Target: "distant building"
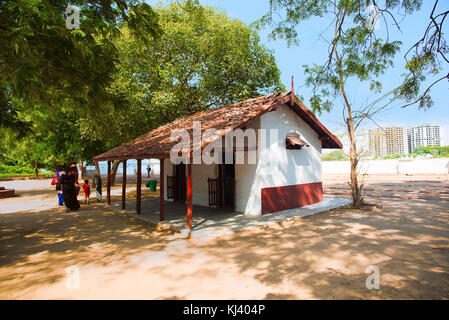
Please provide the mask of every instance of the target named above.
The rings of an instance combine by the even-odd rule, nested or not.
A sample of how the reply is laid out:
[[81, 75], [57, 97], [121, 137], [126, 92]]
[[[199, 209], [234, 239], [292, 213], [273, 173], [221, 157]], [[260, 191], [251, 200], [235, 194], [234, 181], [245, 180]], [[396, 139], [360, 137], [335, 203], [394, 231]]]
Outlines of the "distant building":
[[413, 153], [417, 146], [442, 146], [441, 128], [437, 125], [424, 124], [419, 126], [407, 128], [401, 127], [388, 127], [369, 130], [369, 147], [370, 155], [374, 157], [379, 156], [395, 155], [396, 154], [405, 155]]
[[385, 128], [380, 128], [369, 130], [369, 145], [370, 155], [374, 157], [379, 156], [396, 155], [394, 154], [406, 155], [409, 153], [407, 131], [404, 127], [387, 127]]
[[442, 146], [441, 132], [441, 128], [437, 125], [424, 124], [417, 127], [407, 128], [408, 142], [408, 147], [411, 153], [413, 153], [416, 147], [421, 146]]

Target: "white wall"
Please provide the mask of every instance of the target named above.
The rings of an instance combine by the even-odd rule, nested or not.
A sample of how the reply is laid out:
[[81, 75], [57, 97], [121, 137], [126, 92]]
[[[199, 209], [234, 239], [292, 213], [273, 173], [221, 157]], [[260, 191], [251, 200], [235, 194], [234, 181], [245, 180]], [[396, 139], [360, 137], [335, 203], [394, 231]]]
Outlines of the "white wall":
[[194, 205], [209, 206], [208, 183], [208, 178], [214, 179], [217, 177], [217, 173], [216, 164], [209, 165], [203, 164], [197, 164], [199, 165], [192, 164], [192, 202]]
[[[248, 129], [256, 130], [257, 134], [257, 141], [256, 164], [247, 164], [247, 157], [244, 164], [235, 164], [235, 188], [236, 198], [235, 209], [237, 212], [241, 212], [249, 214], [256, 212], [255, 214], [260, 211], [260, 183], [259, 179], [256, 179], [256, 174], [258, 166], [258, 162], [260, 157], [259, 142], [259, 135], [257, 130], [260, 129], [260, 125], [261, 117], [248, 125]], [[243, 152], [245, 156], [247, 156], [247, 152]], [[237, 157], [237, 151], [236, 153], [236, 159]]]
[[[395, 159], [383, 160], [361, 160], [359, 172], [365, 174], [448, 174], [449, 170], [449, 158], [437, 158], [435, 159], [416, 159], [409, 161]], [[350, 170], [350, 165], [349, 161], [323, 161], [323, 174], [349, 174]]]
[[[193, 164], [192, 167], [192, 201], [194, 205], [209, 206], [208, 191], [208, 178], [217, 178], [217, 165]], [[173, 176], [173, 171], [174, 167], [170, 159], [165, 159], [164, 168], [165, 172], [164, 176], [165, 186], [165, 191], [164, 196], [165, 200], [170, 200], [167, 197], [167, 176]], [[186, 177], [187, 175], [187, 166], [186, 168]]]
[[[236, 191], [237, 197], [236, 210], [251, 215], [261, 215], [261, 192], [262, 188], [321, 182], [321, 143], [316, 132], [306, 123], [287, 105], [282, 105], [275, 111], [266, 113], [260, 117], [260, 128], [268, 130], [265, 138], [260, 134], [258, 138], [258, 160], [257, 165], [244, 165], [236, 166]], [[286, 150], [285, 145], [285, 136], [291, 132], [298, 132], [303, 140], [308, 143], [311, 147], [304, 147], [300, 150]], [[274, 142], [270, 138], [270, 129], [277, 129], [278, 135]]]
[[[287, 105], [282, 105], [275, 111], [266, 113], [257, 120], [249, 124], [246, 128], [255, 130], [266, 129], [266, 137], [257, 131], [257, 158], [255, 164], [247, 164], [247, 152], [245, 152], [245, 164], [235, 164], [236, 196], [236, 211], [252, 215], [261, 215], [261, 188], [295, 185], [318, 182], [322, 182], [321, 149], [321, 143], [316, 132], [305, 122]], [[192, 178], [193, 204], [198, 205], [208, 206], [208, 189], [207, 178], [217, 178], [217, 165], [202, 165], [192, 165]], [[310, 147], [304, 147], [300, 150], [287, 150], [285, 146], [286, 135], [291, 132], [297, 132]], [[165, 186], [167, 179], [167, 175], [173, 175], [173, 166], [168, 158], [165, 162]], [[270, 129], [277, 129], [277, 138], [273, 140], [270, 139]], [[165, 200], [168, 195], [165, 191]]]

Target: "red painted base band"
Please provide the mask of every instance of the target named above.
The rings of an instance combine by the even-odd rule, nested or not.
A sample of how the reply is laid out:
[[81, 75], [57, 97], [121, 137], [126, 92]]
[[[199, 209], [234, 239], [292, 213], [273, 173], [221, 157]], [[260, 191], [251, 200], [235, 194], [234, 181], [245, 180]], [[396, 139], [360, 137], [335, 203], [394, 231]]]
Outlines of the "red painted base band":
[[323, 200], [323, 195], [322, 182], [302, 184], [278, 187], [264, 188], [261, 191], [261, 200], [262, 214], [274, 213], [274, 212], [296, 208], [320, 202]]

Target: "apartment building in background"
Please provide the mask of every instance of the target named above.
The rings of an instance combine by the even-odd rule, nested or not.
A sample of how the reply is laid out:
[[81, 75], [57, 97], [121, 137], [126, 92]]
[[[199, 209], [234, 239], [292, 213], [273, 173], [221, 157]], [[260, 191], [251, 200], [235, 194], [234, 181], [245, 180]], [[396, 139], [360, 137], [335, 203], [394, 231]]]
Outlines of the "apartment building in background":
[[369, 147], [370, 155], [374, 157], [379, 156], [396, 155], [394, 154], [407, 155], [413, 153], [415, 148], [418, 146], [442, 146], [441, 131], [440, 126], [427, 124], [424, 124], [419, 126], [406, 128], [404, 127], [388, 127], [369, 130]]
[[440, 126], [436, 125], [424, 124], [419, 126], [410, 128], [407, 129], [408, 141], [408, 146], [410, 153], [414, 152], [415, 147], [420, 146], [442, 146], [442, 134]]
[[370, 155], [374, 157], [377, 156], [384, 156], [398, 154], [402, 155], [406, 155], [409, 153], [408, 144], [407, 130], [402, 127], [386, 127], [384, 128], [378, 128], [369, 130], [369, 145]]

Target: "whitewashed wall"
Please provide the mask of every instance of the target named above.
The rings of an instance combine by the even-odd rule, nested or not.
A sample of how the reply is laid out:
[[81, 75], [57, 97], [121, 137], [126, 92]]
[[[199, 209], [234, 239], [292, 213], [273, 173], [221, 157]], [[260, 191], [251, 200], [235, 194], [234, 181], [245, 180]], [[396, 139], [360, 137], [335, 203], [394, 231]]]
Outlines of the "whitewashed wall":
[[[360, 162], [360, 173], [371, 174], [448, 174], [449, 170], [449, 158], [438, 158], [434, 159], [416, 159], [409, 161], [395, 159], [385, 160], [365, 160]], [[350, 165], [349, 161], [323, 161], [323, 174], [349, 174], [350, 170]]]
[[[215, 164], [213, 165], [197, 164], [199, 165], [192, 164], [192, 201], [194, 205], [209, 206], [208, 191], [208, 178], [217, 178], [217, 167]], [[165, 190], [164, 197], [167, 201], [167, 176], [173, 176], [173, 165], [170, 160], [171, 159], [166, 159], [164, 165], [165, 175], [164, 179], [165, 183]], [[187, 175], [187, 167], [186, 169], [186, 177]]]
[[[247, 152], [240, 151], [245, 154], [245, 164], [236, 164], [235, 169], [236, 191], [236, 211], [251, 215], [261, 215], [261, 188], [276, 187], [310, 183], [322, 182], [321, 149], [321, 143], [316, 132], [293, 111], [286, 105], [282, 105], [275, 111], [264, 114], [257, 120], [251, 123], [247, 128], [257, 130], [257, 156], [255, 164], [247, 164]], [[192, 165], [192, 178], [193, 204], [208, 206], [208, 189], [207, 178], [217, 178], [217, 165], [201, 165]], [[285, 145], [286, 135], [291, 132], [297, 132], [310, 147], [304, 147], [300, 150], [286, 150]], [[168, 158], [165, 162], [165, 187], [167, 184], [167, 175], [173, 175], [173, 166]], [[277, 130], [277, 138], [273, 140], [270, 139], [270, 129]], [[265, 129], [266, 135], [261, 135], [258, 129]], [[165, 191], [165, 200], [168, 195]]]
[[[316, 132], [307, 124], [287, 105], [282, 105], [275, 111], [263, 114], [260, 119], [260, 128], [267, 130], [266, 137], [259, 135], [258, 140], [258, 160], [257, 165], [244, 165], [236, 166], [236, 192], [237, 196], [236, 211], [252, 215], [261, 215], [261, 188], [275, 187], [309, 183], [321, 182], [321, 143]], [[291, 132], [297, 132], [303, 140], [310, 144], [310, 147], [304, 147], [300, 150], [286, 150], [285, 145], [285, 136]], [[271, 142], [269, 129], [276, 129], [278, 133], [277, 139]]]
[[194, 205], [207, 206], [209, 205], [208, 190], [208, 178], [214, 179], [217, 175], [216, 170], [216, 164], [211, 165], [199, 164], [197, 165], [193, 164], [192, 167], [192, 202]]

